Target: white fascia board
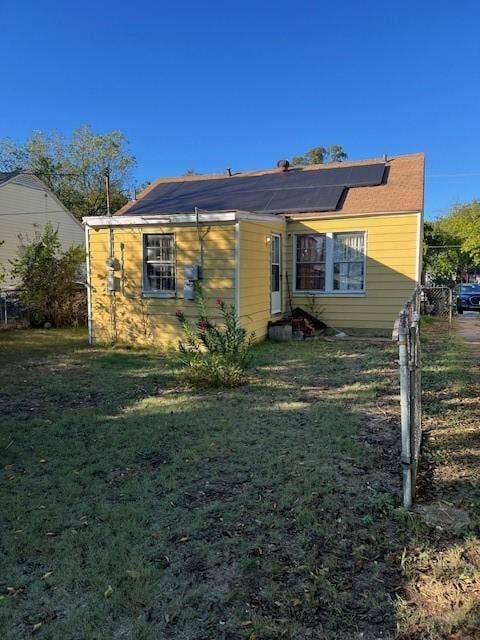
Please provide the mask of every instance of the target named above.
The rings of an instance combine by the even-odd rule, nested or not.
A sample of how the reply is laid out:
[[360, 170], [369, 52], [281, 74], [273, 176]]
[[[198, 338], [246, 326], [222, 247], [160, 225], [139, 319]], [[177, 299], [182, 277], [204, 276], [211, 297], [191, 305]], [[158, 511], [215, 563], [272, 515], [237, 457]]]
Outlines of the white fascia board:
[[235, 222], [242, 219], [251, 220], [283, 222], [285, 225], [285, 220], [281, 216], [262, 214], [256, 214], [248, 212], [238, 211], [230, 212], [199, 212], [197, 218], [197, 214], [186, 214], [129, 216], [125, 215], [108, 217], [102, 216], [89, 216], [83, 218], [83, 223], [92, 228], [119, 227], [142, 226], [148, 226], [194, 224], [198, 223], [202, 224], [223, 223]]

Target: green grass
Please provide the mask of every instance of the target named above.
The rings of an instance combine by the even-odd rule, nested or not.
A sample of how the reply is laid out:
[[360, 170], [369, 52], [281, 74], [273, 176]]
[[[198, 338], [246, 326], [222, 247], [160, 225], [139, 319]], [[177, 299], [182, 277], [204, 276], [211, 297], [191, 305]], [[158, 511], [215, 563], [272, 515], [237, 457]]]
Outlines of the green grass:
[[87, 348], [83, 333], [66, 331], [21, 331], [2, 334], [2, 440], [4, 467], [2, 495], [4, 565], [1, 576], [4, 639], [29, 637], [35, 625], [41, 624], [35, 635], [46, 638], [254, 638], [299, 638], [321, 628], [331, 634], [392, 628], [391, 578], [397, 571], [394, 557], [400, 548], [395, 517], [396, 498], [384, 482], [382, 448], [369, 445], [366, 419], [378, 393], [387, 383], [394, 353], [389, 345], [346, 343], [264, 344], [257, 348], [251, 385], [228, 391], [193, 391], [180, 386], [174, 354], [143, 350]]
[[181, 384], [175, 354], [152, 350], [88, 347], [83, 331], [35, 331], [0, 332], [2, 413], [1, 440], [3, 466], [0, 495], [1, 531], [0, 609], [2, 638], [95, 639], [261, 640], [323, 638], [393, 638], [396, 622], [395, 602], [409, 557], [418, 548], [417, 537], [425, 535], [420, 523], [400, 507], [397, 376], [395, 345], [362, 341], [322, 341], [282, 344], [265, 343], [257, 347], [250, 385], [232, 390], [190, 390]]
[[442, 523], [432, 529], [420, 525], [410, 543], [403, 564], [403, 593], [397, 608], [400, 637], [430, 640], [468, 639], [473, 640], [480, 637], [480, 492], [480, 469], [478, 457], [480, 448], [479, 419], [480, 385], [478, 381], [478, 361], [470, 357], [466, 343], [453, 333], [449, 336], [446, 322], [432, 317], [423, 325], [422, 336], [424, 366], [423, 371], [423, 422], [424, 432], [419, 482], [419, 504], [441, 504], [447, 509], [454, 506], [470, 514], [471, 524], [463, 530], [452, 531]]

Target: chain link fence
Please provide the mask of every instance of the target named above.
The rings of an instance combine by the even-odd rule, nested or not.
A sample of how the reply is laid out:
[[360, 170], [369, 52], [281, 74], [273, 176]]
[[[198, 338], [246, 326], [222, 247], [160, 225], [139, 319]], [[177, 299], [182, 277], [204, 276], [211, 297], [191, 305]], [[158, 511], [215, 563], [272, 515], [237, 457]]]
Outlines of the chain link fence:
[[421, 314], [446, 318], [451, 326], [455, 292], [447, 287], [423, 287], [419, 285], [401, 310], [395, 323], [392, 338], [398, 342], [399, 354], [400, 403], [401, 409], [401, 457], [403, 484], [403, 503], [406, 508], [410, 508], [415, 500], [417, 472], [420, 458], [422, 435], [422, 384], [420, 322]]
[[15, 328], [28, 326], [28, 316], [27, 311], [21, 300], [19, 290], [0, 290], [0, 328]]
[[453, 293], [451, 289], [445, 286], [437, 287], [428, 286], [421, 289], [421, 311], [422, 315], [428, 315], [442, 317], [447, 317], [451, 323], [453, 308]]
[[400, 312], [396, 320], [392, 338], [398, 341], [399, 355], [400, 401], [401, 415], [401, 454], [403, 494], [403, 503], [406, 508], [410, 508], [415, 497], [416, 479], [422, 438], [421, 367], [420, 332], [419, 324], [422, 307], [424, 303], [422, 288], [418, 286]]

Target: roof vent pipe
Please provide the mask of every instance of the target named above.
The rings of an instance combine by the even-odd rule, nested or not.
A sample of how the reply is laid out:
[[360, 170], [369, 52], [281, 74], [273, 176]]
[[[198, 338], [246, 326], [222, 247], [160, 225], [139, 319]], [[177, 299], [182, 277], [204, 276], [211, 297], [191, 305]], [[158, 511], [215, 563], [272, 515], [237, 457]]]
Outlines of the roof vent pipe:
[[286, 172], [290, 169], [289, 168], [290, 164], [288, 160], [282, 159], [277, 162], [277, 166], [281, 171]]

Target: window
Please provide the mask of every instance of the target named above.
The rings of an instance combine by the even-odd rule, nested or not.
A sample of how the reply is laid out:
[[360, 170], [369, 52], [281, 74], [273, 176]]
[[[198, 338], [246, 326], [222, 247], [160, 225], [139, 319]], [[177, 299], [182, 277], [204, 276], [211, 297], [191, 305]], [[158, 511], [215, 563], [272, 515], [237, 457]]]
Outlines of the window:
[[326, 234], [311, 234], [309, 235], [296, 235], [296, 290], [321, 291], [325, 290], [326, 238]]
[[340, 291], [362, 291], [364, 288], [364, 233], [338, 233], [333, 236], [334, 243], [333, 272], [333, 289]]
[[144, 236], [144, 291], [148, 293], [154, 293], [168, 295], [174, 295], [176, 288], [175, 257], [175, 243], [174, 234], [149, 234]]
[[295, 291], [323, 294], [359, 294], [365, 292], [365, 232], [300, 234], [294, 236]]

